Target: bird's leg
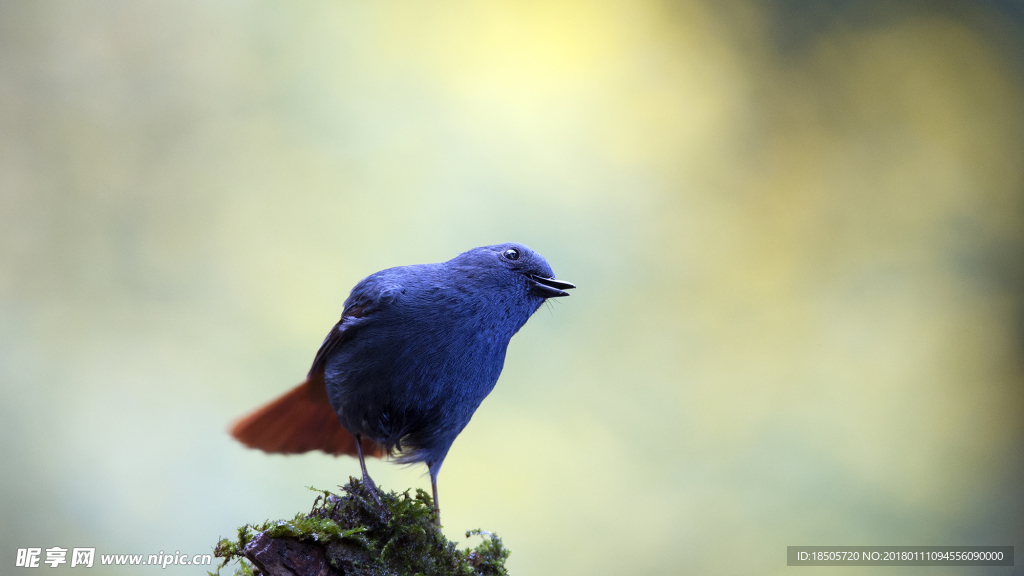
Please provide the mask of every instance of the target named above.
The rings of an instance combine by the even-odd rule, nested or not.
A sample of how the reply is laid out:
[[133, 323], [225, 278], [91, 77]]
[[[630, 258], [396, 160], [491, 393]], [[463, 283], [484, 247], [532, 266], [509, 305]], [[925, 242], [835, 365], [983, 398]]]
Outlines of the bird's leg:
[[383, 507], [382, 502], [378, 494], [378, 490], [375, 484], [370, 477], [366, 469], [361, 442], [362, 438], [361, 435], [356, 434], [355, 436], [357, 452], [359, 459], [364, 485], [373, 497], [377, 504]]
[[431, 474], [431, 478], [433, 495], [433, 501], [435, 516], [435, 524], [439, 527], [441, 526], [440, 521], [438, 498], [436, 478], [435, 474]]

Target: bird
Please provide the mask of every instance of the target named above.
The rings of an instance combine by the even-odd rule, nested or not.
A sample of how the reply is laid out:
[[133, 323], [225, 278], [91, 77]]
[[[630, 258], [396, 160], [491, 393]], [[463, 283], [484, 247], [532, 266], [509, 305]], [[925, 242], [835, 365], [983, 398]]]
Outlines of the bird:
[[502, 370], [509, 341], [547, 299], [568, 296], [575, 284], [558, 279], [544, 257], [521, 243], [507, 243], [473, 248], [444, 262], [393, 267], [371, 274], [355, 285], [343, 305], [341, 317], [319, 347], [305, 381], [283, 395], [238, 420], [229, 432], [244, 445], [271, 453], [291, 454], [319, 450], [329, 454], [358, 456], [364, 485], [380, 505], [377, 487], [366, 470], [365, 456], [394, 456], [399, 464], [425, 463], [431, 481], [435, 522], [440, 525], [437, 477], [450, 447], [495, 385]]

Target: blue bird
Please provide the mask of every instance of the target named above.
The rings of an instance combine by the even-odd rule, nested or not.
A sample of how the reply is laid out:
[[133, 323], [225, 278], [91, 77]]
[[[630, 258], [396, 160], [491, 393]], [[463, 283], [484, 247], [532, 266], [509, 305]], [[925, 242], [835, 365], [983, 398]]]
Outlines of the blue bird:
[[330, 454], [358, 455], [364, 483], [377, 499], [377, 490], [365, 466], [365, 456], [398, 455], [398, 463], [425, 463], [429, 472], [437, 511], [437, 475], [452, 444], [499, 378], [510, 340], [547, 298], [567, 296], [573, 284], [557, 279], [544, 257], [522, 244], [508, 243], [471, 249], [446, 262], [395, 267], [372, 274], [356, 284], [345, 303], [343, 313], [322, 344], [304, 383], [237, 422], [230, 433], [247, 446], [274, 453], [300, 453], [318, 449]]

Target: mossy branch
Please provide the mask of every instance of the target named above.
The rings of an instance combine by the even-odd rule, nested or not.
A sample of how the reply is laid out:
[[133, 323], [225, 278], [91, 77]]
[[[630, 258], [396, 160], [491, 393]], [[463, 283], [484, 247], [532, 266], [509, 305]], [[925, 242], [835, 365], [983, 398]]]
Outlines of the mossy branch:
[[383, 506], [379, 506], [359, 480], [351, 478], [340, 496], [325, 490], [309, 489], [320, 492], [308, 514], [299, 513], [293, 519], [239, 527], [236, 540], [221, 539], [214, 550], [215, 555], [224, 559], [215, 576], [232, 560], [238, 560], [235, 576], [389, 576], [393, 575], [454, 576], [508, 576], [504, 564], [510, 553], [497, 536], [482, 530], [467, 531], [466, 536], [481, 535], [484, 539], [476, 548], [459, 550], [455, 543], [448, 541], [436, 526], [431, 498], [421, 489], [414, 494], [379, 493]]

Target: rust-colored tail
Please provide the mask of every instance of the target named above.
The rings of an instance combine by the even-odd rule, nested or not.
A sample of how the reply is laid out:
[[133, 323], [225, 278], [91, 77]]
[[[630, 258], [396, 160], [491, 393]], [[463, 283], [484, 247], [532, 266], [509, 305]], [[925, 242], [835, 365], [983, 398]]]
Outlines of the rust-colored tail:
[[[342, 427], [328, 399], [322, 375], [311, 375], [308, 379], [285, 394], [237, 421], [230, 430], [232, 436], [247, 446], [272, 453], [301, 453], [314, 450], [320, 450], [333, 455], [357, 455], [355, 437]], [[363, 454], [379, 457], [384, 454], [383, 449], [371, 440], [362, 439]]]

